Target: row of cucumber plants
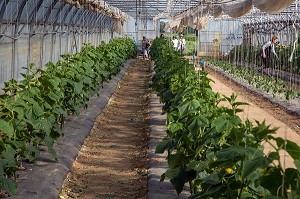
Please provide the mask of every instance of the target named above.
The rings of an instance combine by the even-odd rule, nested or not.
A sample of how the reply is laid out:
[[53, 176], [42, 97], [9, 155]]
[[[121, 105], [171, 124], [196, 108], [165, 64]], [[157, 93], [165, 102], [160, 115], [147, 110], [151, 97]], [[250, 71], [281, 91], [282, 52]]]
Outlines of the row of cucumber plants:
[[300, 91], [296, 89], [292, 89], [291, 83], [285, 81], [279, 78], [273, 77], [268, 76], [246, 67], [240, 66], [236, 66], [232, 64], [227, 61], [225, 61], [214, 59], [207, 59], [206, 62], [211, 65], [220, 69], [234, 77], [253, 87], [257, 89], [260, 89], [267, 93], [271, 94], [274, 97], [278, 97], [282, 99], [289, 100], [298, 97], [300, 97]]
[[[156, 147], [156, 153], [162, 153], [167, 151], [167, 160], [169, 167], [166, 172], [161, 175], [161, 181], [168, 178], [179, 195], [182, 191], [185, 183], [189, 183], [190, 193], [190, 199], [225, 198], [266, 198], [270, 199], [291, 198], [300, 198], [300, 148], [296, 143], [275, 136], [277, 129], [271, 127], [264, 122], [258, 122], [243, 121], [236, 113], [244, 111], [238, 107], [246, 103], [236, 101], [236, 95], [226, 97], [212, 91], [210, 84], [211, 80], [207, 76], [207, 71], [200, 71], [196, 73], [192, 64], [168, 47], [166, 40], [158, 38], [153, 41], [150, 54], [155, 63], [155, 72], [152, 85], [153, 89], [158, 95], [163, 105], [163, 112], [167, 114], [167, 135]], [[295, 168], [284, 168], [279, 151], [286, 151], [294, 160]], [[263, 144], [269, 144], [273, 150], [265, 155]], [[220, 101], [226, 101], [232, 106], [228, 107], [219, 106]]]
[[87, 102], [93, 95], [97, 94], [103, 83], [119, 72], [120, 68], [128, 58], [134, 55], [135, 49], [134, 42], [128, 38], [113, 39], [107, 44], [103, 43], [97, 47], [87, 44], [82, 48], [81, 52], [73, 55], [67, 54], [60, 56], [63, 58], [56, 63], [49, 62], [45, 70], [39, 69], [35, 69], [32, 64], [28, 69], [28, 73], [22, 74], [23, 79], [19, 81], [13, 79], [5, 83], [4, 94], [0, 99], [0, 132], [1, 136], [0, 143], [0, 188], [5, 190], [10, 194], [15, 194], [17, 185], [16, 172], [23, 159], [33, 163], [36, 157], [40, 152], [39, 144], [46, 145], [50, 154], [57, 160], [57, 156], [53, 146], [54, 142], [62, 135], [62, 130], [65, 120], [69, 114], [79, 114], [79, 109], [87, 107]]

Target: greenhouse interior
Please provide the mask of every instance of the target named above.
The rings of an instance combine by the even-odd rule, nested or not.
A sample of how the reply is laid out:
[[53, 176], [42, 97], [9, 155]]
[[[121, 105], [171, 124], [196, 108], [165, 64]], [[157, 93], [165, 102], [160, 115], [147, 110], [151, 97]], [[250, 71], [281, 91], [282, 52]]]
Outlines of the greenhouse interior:
[[114, 198], [131, 199], [170, 199], [174, 198], [199, 199], [300, 199], [300, 0], [0, 0], [0, 198], [27, 199], [55, 198], [106, 199]]

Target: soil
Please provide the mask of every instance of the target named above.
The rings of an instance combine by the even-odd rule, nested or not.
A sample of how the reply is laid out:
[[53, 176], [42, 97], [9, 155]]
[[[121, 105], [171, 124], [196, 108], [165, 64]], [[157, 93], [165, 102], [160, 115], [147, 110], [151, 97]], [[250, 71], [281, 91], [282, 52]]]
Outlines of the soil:
[[70, 172], [64, 182], [60, 198], [96, 199], [108, 199], [112, 198], [117, 199], [121, 198], [140, 199], [146, 198], [147, 192], [147, 175], [148, 163], [147, 154], [149, 131], [149, 101], [150, 91], [149, 85], [151, 77], [149, 60], [137, 60], [129, 66], [125, 75], [118, 86], [105, 109], [97, 118], [90, 134], [86, 139], [74, 163]]
[[292, 113], [281, 106], [272, 102], [266, 98], [262, 96], [252, 92], [236, 83], [232, 81], [231, 81], [226, 77], [213, 70], [208, 67], [205, 68], [208, 70], [209, 74], [216, 78], [221, 82], [236, 92], [238, 92], [245, 96], [247, 96], [247, 99], [262, 109], [266, 111], [275, 118], [280, 121], [284, 123], [298, 134], [300, 135], [300, 118], [297, 114], [293, 113]]

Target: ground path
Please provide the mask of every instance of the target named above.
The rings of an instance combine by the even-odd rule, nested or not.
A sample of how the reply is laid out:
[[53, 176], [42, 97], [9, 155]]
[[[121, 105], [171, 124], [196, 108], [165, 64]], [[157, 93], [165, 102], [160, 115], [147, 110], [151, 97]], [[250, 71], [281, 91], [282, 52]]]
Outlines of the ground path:
[[129, 66], [124, 76], [105, 109], [97, 118], [90, 134], [85, 141], [78, 156], [73, 164], [72, 170], [68, 175], [64, 183], [61, 198], [103, 199], [116, 198], [124, 199], [145, 198], [147, 191], [147, 170], [148, 166], [147, 159], [147, 141], [149, 130], [149, 86], [150, 80], [149, 65], [149, 61], [145, 60], [137, 60]]

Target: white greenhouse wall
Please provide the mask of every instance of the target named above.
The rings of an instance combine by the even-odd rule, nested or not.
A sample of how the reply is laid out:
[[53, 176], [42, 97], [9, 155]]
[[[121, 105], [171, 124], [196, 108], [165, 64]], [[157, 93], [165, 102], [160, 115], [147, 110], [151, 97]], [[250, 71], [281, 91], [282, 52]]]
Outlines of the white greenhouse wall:
[[82, 35], [76, 34], [60, 34], [62, 33], [44, 35], [40, 34], [33, 35], [30, 39], [28, 35], [23, 34], [13, 42], [11, 38], [6, 37], [2, 37], [0, 40], [0, 88], [3, 87], [4, 83], [12, 79], [22, 79], [21, 73], [25, 73], [28, 71], [22, 67], [28, 67], [29, 63], [33, 63], [37, 68], [44, 68], [45, 70], [45, 66], [49, 61], [56, 63], [60, 59], [62, 54], [68, 53], [73, 54], [80, 51], [84, 43], [90, 43], [95, 46], [97, 46], [103, 41], [107, 43], [111, 38], [111, 32], [108, 30], [104, 30], [100, 33], [86, 34]]
[[[142, 20], [138, 19], [137, 21], [133, 18], [130, 18], [124, 25], [124, 36], [126, 35], [134, 40], [137, 46], [140, 48], [142, 39], [143, 37], [144, 36], [150, 40], [156, 39], [157, 35], [158, 37], [156, 28], [157, 26], [154, 21], [149, 19], [147, 21], [146, 19]], [[137, 22], [137, 26], [136, 27], [136, 22]]]
[[242, 25], [239, 21], [233, 20], [219, 20], [217, 21], [209, 21], [205, 29], [198, 31], [198, 42], [199, 40], [198, 49], [198, 56], [219, 56], [229, 52], [234, 46], [242, 44], [243, 40], [243, 30]]

